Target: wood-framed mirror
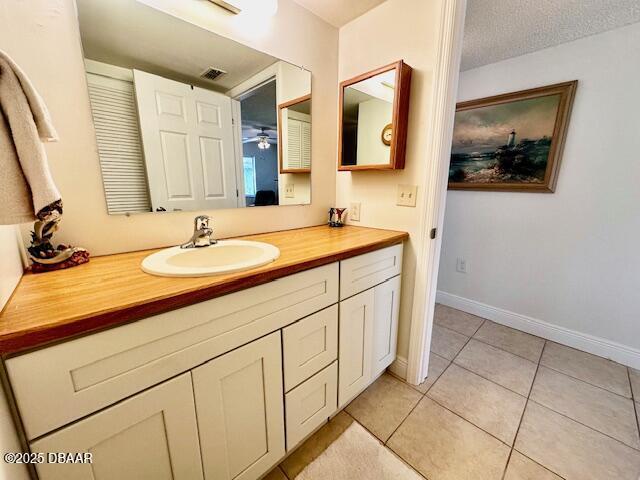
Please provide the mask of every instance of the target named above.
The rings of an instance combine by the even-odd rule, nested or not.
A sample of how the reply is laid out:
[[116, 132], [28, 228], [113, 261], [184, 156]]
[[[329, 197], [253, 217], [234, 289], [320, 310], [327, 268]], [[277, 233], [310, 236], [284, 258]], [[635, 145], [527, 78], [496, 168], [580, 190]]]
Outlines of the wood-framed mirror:
[[280, 173], [311, 173], [311, 95], [309, 94], [278, 105], [278, 141]]
[[340, 83], [339, 136], [338, 171], [375, 170], [391, 170], [404, 168], [408, 119], [410, 88], [412, 68], [401, 60], [363, 74]]

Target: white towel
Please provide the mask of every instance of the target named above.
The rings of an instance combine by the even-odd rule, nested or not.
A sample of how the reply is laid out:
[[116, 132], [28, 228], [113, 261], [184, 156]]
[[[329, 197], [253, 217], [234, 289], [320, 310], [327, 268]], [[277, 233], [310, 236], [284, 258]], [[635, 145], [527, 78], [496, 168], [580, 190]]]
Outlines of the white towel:
[[7, 54], [0, 50], [0, 224], [14, 224], [30, 222], [37, 218], [44, 219], [53, 209], [62, 213], [61, 196], [51, 176], [43, 141], [55, 141], [57, 136], [44, 102], [22, 70], [11, 60]]

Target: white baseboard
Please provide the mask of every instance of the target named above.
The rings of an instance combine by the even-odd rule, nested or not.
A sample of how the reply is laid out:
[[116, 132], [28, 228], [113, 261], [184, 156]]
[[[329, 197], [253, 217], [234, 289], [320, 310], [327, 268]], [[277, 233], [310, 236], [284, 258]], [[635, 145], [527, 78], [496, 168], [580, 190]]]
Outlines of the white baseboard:
[[523, 331], [549, 340], [612, 360], [636, 369], [640, 369], [640, 350], [609, 340], [582, 333], [533, 318], [442, 291], [437, 291], [436, 302], [477, 316], [491, 320], [497, 323]]
[[407, 359], [401, 356], [397, 356], [395, 360], [388, 368], [394, 375], [402, 379], [406, 379], [407, 375]]

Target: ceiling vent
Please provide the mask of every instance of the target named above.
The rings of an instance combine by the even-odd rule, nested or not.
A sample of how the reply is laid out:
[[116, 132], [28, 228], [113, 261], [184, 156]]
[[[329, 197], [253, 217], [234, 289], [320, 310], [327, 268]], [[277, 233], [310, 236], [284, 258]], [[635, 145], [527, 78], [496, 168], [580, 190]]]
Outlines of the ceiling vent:
[[227, 73], [226, 71], [220, 69], [212, 68], [214, 67], [209, 67], [200, 75], [202, 79], [203, 78], [212, 81], [216, 80], [219, 77]]

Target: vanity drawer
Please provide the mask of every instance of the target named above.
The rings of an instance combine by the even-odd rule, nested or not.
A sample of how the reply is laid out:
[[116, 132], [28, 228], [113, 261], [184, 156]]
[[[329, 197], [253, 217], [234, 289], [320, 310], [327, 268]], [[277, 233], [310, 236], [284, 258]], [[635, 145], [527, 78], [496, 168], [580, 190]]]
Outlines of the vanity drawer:
[[28, 439], [32, 439], [107, 406], [271, 332], [281, 328], [337, 302], [338, 298], [338, 264], [334, 263], [285, 277], [272, 282], [155, 316], [122, 326], [9, 359], [6, 363], [8, 373]]
[[316, 313], [284, 329], [283, 336], [284, 377], [285, 391], [288, 391], [337, 359], [338, 349], [338, 306], [334, 305], [326, 309]]
[[333, 363], [285, 395], [287, 444], [287, 451], [291, 451], [307, 436], [337, 411], [337, 377], [338, 373], [337, 360]]
[[354, 257], [340, 262], [340, 300], [345, 299], [374, 286], [381, 283], [390, 278], [401, 273], [402, 265], [403, 244], [398, 244], [393, 246]]

